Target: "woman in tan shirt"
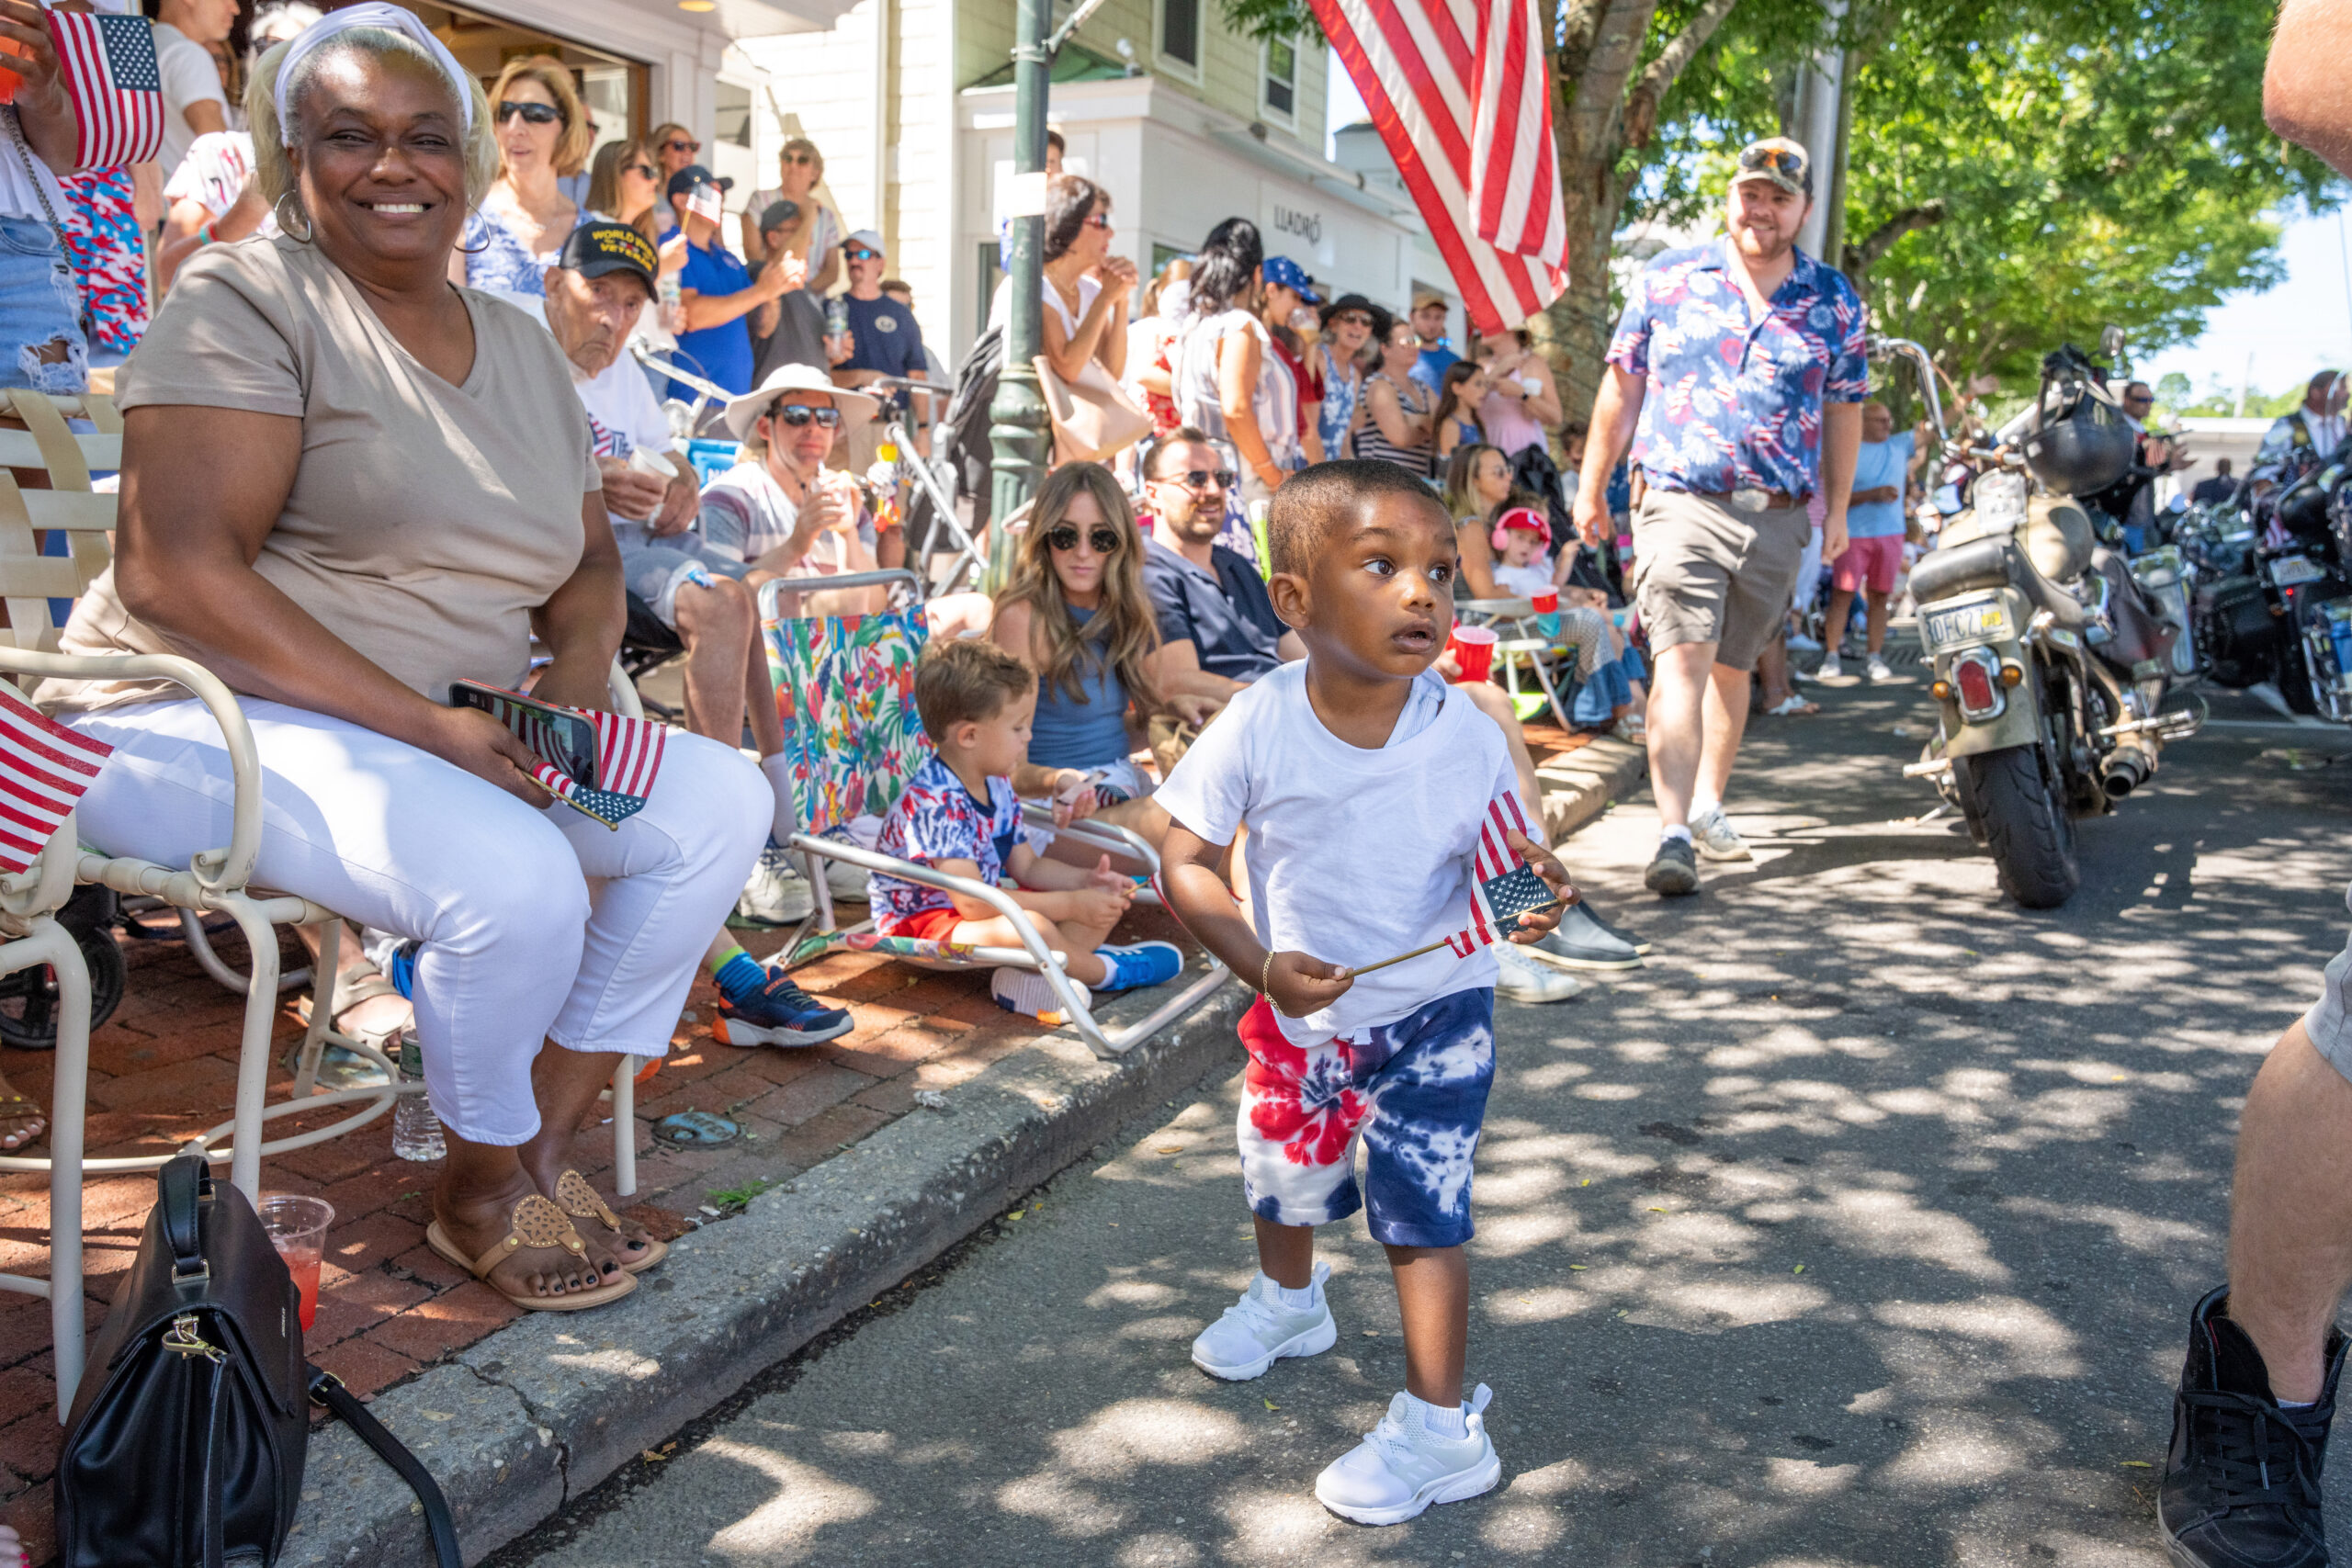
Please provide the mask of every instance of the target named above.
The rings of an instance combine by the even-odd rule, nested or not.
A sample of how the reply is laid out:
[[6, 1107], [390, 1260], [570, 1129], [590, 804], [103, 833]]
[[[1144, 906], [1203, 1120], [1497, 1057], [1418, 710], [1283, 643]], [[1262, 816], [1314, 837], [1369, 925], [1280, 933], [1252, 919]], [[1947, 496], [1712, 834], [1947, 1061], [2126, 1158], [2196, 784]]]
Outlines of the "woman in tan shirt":
[[[446, 703], [453, 680], [521, 683], [534, 629], [552, 655], [536, 693], [579, 708], [602, 708], [625, 617], [620, 571], [586, 421], [554, 340], [519, 310], [446, 279], [464, 215], [495, 173], [496, 152], [483, 95], [408, 12], [371, 3], [343, 9], [263, 59], [248, 96], [260, 179], [286, 232], [204, 249], [187, 266], [119, 384], [126, 441], [118, 564], [79, 604], [62, 642], [73, 652], [173, 651], [196, 658], [242, 693], [265, 774], [266, 825], [254, 879], [420, 943], [413, 1000], [426, 1079], [448, 1138], [429, 1239], [523, 1307], [570, 1309], [625, 1295], [662, 1245], [622, 1228], [573, 1173], [569, 1143], [623, 1054], [662, 1055], [708, 937], [731, 907], [774, 818], [773, 796], [754, 769], [724, 745], [673, 732], [647, 806], [615, 830], [553, 802], [526, 774], [533, 757], [489, 716]], [[176, 686], [53, 681], [39, 695], [66, 722], [119, 748], [82, 809], [83, 831], [104, 850], [173, 864], [228, 838], [232, 775], [217, 726]]]

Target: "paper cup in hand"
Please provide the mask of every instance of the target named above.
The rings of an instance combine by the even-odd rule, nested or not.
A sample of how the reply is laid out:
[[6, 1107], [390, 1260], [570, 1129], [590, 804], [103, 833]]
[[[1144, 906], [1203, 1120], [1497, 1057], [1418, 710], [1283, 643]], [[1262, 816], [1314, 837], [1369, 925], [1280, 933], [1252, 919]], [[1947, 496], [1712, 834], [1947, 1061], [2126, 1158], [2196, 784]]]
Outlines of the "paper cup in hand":
[[1557, 588], [1548, 588], [1530, 595], [1532, 609], [1539, 614], [1551, 614], [1557, 612], [1559, 601]]
[[632, 449], [628, 463], [633, 469], [668, 482], [676, 479], [679, 472], [674, 465], [665, 457], [640, 446]]
[[1464, 682], [1482, 682], [1489, 679], [1498, 635], [1491, 627], [1457, 626], [1453, 630], [1448, 646], [1461, 671], [1460, 679]]

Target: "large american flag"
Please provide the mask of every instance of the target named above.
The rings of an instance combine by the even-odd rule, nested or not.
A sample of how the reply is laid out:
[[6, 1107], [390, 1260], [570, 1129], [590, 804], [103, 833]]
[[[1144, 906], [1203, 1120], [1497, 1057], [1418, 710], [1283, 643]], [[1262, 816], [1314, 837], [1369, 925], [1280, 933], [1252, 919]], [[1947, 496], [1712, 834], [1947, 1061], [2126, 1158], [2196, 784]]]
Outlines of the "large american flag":
[[1510, 844], [1508, 835], [1514, 831], [1532, 839], [1516, 793], [1505, 791], [1491, 800], [1482, 825], [1475, 857], [1469, 925], [1446, 939], [1446, 945], [1458, 956], [1466, 957], [1517, 930], [1520, 915], [1555, 903], [1557, 896]]
[[1538, 0], [1310, 0], [1314, 12], [1346, 68], [1460, 290], [1474, 331], [1488, 333], [1517, 326], [1548, 304], [1565, 288], [1568, 249], [1553, 139], [1549, 85]]
[[47, 13], [62, 78], [75, 107], [79, 124], [77, 157], [83, 170], [110, 168], [155, 159], [161, 148], [164, 130], [164, 100], [151, 23], [143, 17], [51, 10]]
[[42, 716], [5, 682], [0, 682], [0, 870], [12, 874], [26, 871], [98, 774], [112, 748], [105, 743], [86, 738]]

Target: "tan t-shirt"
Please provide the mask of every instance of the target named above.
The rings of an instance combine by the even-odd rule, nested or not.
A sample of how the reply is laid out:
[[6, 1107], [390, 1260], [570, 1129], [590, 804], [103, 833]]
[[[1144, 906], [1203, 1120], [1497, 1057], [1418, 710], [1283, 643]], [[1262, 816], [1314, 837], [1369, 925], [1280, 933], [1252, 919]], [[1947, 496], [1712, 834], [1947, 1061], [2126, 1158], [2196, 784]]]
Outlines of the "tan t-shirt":
[[[475, 329], [476, 360], [463, 386], [448, 384], [398, 344], [349, 280], [313, 246], [282, 237], [206, 247], [183, 271], [118, 380], [119, 406], [201, 405], [300, 417], [301, 459], [277, 526], [263, 543], [254, 569], [349, 645], [403, 683], [438, 703], [460, 676], [512, 686], [527, 671], [529, 617], [575, 570], [584, 547], [581, 496], [601, 488], [588, 425], [561, 352], [547, 329], [492, 296], [460, 288]], [[110, 568], [79, 601], [60, 642], [67, 653], [176, 651], [123, 609]], [[48, 680], [35, 694], [45, 708], [85, 709], [186, 695], [170, 682]]]

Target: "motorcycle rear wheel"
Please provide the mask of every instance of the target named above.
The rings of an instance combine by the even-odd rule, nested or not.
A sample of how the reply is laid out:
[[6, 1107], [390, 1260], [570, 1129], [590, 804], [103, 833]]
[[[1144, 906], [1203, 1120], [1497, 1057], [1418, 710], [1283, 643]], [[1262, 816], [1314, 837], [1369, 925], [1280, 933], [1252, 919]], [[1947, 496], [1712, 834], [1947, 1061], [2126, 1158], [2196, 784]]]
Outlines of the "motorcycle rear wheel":
[[2080, 883], [2075, 825], [2041, 747], [2030, 744], [1953, 759], [1953, 779], [1970, 821], [1982, 827], [2002, 891], [2026, 908], [2059, 908], [2074, 894]]

